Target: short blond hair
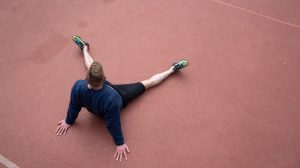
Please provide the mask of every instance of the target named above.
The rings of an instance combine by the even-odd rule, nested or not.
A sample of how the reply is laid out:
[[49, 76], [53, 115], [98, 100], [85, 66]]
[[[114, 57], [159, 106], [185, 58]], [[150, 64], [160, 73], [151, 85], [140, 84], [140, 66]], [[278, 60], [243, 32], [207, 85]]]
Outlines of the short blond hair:
[[93, 87], [98, 87], [102, 85], [104, 81], [104, 79], [105, 79], [102, 65], [98, 62], [93, 62], [90, 67], [87, 73], [86, 80], [88, 81], [88, 85], [89, 84]]

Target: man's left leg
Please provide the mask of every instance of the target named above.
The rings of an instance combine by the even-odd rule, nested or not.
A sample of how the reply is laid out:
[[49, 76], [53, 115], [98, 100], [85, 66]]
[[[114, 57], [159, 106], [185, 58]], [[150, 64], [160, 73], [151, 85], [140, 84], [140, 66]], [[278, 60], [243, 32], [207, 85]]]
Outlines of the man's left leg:
[[84, 45], [83, 50], [84, 59], [87, 71], [89, 69], [91, 65], [94, 61], [90, 54], [89, 55], [88, 48], [90, 46]]
[[89, 49], [89, 44], [81, 39], [79, 36], [73, 35], [72, 38], [73, 40], [79, 47], [82, 51], [84, 56], [84, 60], [86, 67], [87, 71], [89, 69], [91, 65], [94, 61], [92, 57], [91, 56], [88, 51]]

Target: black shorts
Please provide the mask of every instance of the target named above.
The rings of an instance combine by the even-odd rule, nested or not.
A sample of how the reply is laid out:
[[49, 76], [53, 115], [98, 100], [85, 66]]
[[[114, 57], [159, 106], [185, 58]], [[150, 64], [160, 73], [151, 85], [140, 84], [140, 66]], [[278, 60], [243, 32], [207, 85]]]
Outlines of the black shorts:
[[129, 84], [124, 84], [116, 85], [112, 84], [108, 81], [104, 80], [106, 81], [103, 83], [107, 84], [116, 90], [121, 96], [123, 100], [123, 108], [127, 106], [129, 103], [140, 95], [145, 91], [145, 86], [140, 82]]

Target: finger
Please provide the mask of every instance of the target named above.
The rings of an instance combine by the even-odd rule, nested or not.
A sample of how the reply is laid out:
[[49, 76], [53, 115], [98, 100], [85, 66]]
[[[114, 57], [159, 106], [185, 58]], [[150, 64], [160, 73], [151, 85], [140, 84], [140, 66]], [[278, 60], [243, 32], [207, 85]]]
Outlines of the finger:
[[118, 160], [118, 156], [119, 154], [117, 152], [116, 159], [117, 160]]
[[126, 149], [129, 154], [129, 149], [127, 145], [126, 148]]
[[61, 134], [59, 135], [63, 135], [66, 130], [66, 128], [63, 128]]
[[116, 160], [118, 160], [119, 159], [120, 153], [118, 153], [117, 156]]
[[62, 127], [59, 133], [59, 136], [61, 136], [64, 129], [63, 127]]
[[59, 129], [57, 134], [59, 137], [61, 130], [62, 132], [62, 127], [60, 127], [60, 129]]
[[58, 133], [58, 129], [59, 130], [61, 126], [58, 126], [58, 127], [55, 132]]
[[65, 128], [63, 132], [63, 136], [64, 135], [67, 133], [67, 129], [69, 128]]
[[63, 130], [61, 135], [64, 135], [66, 133], [66, 129]]
[[63, 121], [60, 121], [56, 124], [60, 125], [62, 122]]
[[120, 163], [122, 161], [123, 153], [121, 153], [120, 156]]
[[127, 159], [127, 155], [125, 151], [124, 153], [126, 161]]
[[115, 159], [118, 153], [117, 150], [115, 154], [114, 153], [114, 157]]
[[57, 133], [56, 131], [57, 135], [59, 135], [60, 130], [61, 132], [61, 127], [60, 125], [57, 129]]

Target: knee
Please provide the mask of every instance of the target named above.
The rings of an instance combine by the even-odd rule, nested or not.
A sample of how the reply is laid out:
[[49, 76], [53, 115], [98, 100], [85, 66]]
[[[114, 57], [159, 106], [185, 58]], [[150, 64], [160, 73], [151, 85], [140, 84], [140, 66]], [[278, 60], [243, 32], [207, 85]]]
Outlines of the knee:
[[147, 89], [151, 87], [153, 82], [151, 81], [153, 80], [147, 79], [148, 80], [144, 80], [140, 82], [144, 85], [145, 89]]

